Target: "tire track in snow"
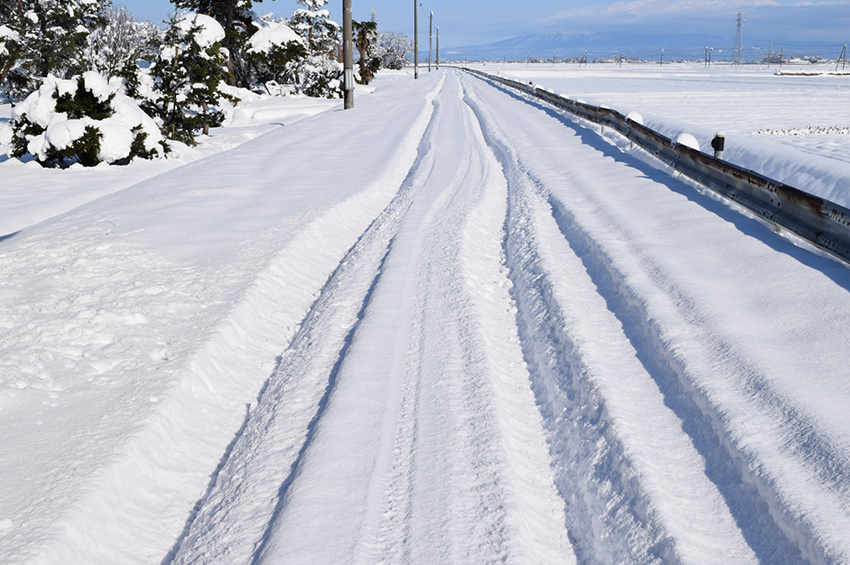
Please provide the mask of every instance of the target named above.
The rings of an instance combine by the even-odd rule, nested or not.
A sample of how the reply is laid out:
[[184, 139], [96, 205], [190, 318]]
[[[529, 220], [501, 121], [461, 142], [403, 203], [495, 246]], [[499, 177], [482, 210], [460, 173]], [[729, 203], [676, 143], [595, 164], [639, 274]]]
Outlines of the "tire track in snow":
[[[618, 318], [665, 397], [666, 404], [683, 420], [684, 428], [706, 461], [708, 477], [718, 486], [750, 545], [764, 562], [779, 563], [805, 561], [816, 563], [844, 563], [850, 556], [845, 534], [850, 525], [850, 460], [825, 429], [818, 429], [812, 418], [777, 391], [768, 378], [733, 341], [723, 337], [684, 289], [676, 287], [673, 278], [635, 246], [629, 246], [628, 257], [610, 255], [602, 241], [629, 241], [628, 233], [615, 233], [616, 220], [604, 217], [601, 204], [594, 201], [593, 190], [576, 178], [569, 179], [580, 188], [573, 192], [569, 203], [561, 197], [548, 199], [561, 232], [571, 243]], [[600, 218], [588, 228], [569, 209], [592, 209]], [[633, 157], [606, 150], [605, 154], [642, 168]], [[541, 108], [537, 103], [505, 90], [512, 97]], [[576, 127], [556, 112], [545, 109], [570, 127]], [[730, 376], [720, 380], [706, 372], [708, 366], [713, 374]]]
[[[362, 235], [345, 256], [322, 290], [287, 349], [279, 358], [278, 366], [261, 391], [255, 408], [217, 470], [214, 483], [191, 517], [183, 534], [163, 563], [183, 563], [256, 562], [268, 541], [269, 529], [282, 510], [288, 489], [296, 476], [335, 386], [340, 367], [378, 281], [392, 240], [419, 187], [413, 180], [416, 170], [433, 165], [428, 162], [436, 107], [420, 140], [416, 159], [397, 195]], [[443, 87], [443, 81], [429, 96], [433, 102]]]
[[[664, 404], [665, 400], [653, 381], [652, 368], [642, 365], [621, 324], [598, 291], [572, 247], [576, 245], [560, 233], [544, 190], [526, 170], [490, 114], [477, 103], [476, 107], [490, 141], [505, 166], [511, 186], [511, 208], [506, 246], [520, 310], [520, 327], [542, 409], [550, 427], [553, 454], [560, 465], [559, 487], [567, 502], [567, 521], [580, 560], [607, 562], [735, 562], [753, 561], [755, 557], [745, 542], [715, 486], [701, 474], [702, 459], [681, 429], [681, 422]], [[647, 429], [633, 429], [640, 422]]]
[[[441, 98], [437, 103], [429, 133], [429, 143], [408, 181], [419, 195], [412, 203], [392, 239], [380, 278], [375, 282], [378, 295], [366, 305], [367, 309], [352, 338], [356, 345], [340, 360], [342, 373], [329, 399], [328, 409], [317, 424], [317, 433], [293, 483], [282, 498], [280, 510], [269, 525], [268, 536], [256, 553], [256, 562], [330, 563], [355, 561], [370, 549], [361, 546], [374, 519], [371, 514], [381, 493], [381, 469], [387, 465], [386, 459], [394, 421], [402, 399], [404, 358], [411, 313], [410, 304], [415, 278], [415, 265], [423, 219], [443, 191], [425, 187], [436, 166], [439, 133], [445, 109]], [[327, 530], [334, 530], [333, 537], [324, 536]]]
[[672, 546], [651, 511], [647, 498], [615, 432], [601, 396], [590, 379], [573, 342], [565, 332], [566, 322], [560, 313], [551, 283], [536, 257], [531, 230], [531, 217], [517, 210], [516, 193], [526, 189], [517, 185], [515, 157], [500, 139], [494, 139], [494, 127], [474, 98], [470, 103], [478, 113], [489, 142], [503, 163], [511, 184], [509, 191], [511, 206], [507, 228], [506, 253], [519, 311], [519, 329], [539, 404], [549, 432], [550, 449], [556, 471], [556, 483], [565, 502], [566, 524], [579, 561], [587, 563], [676, 561]]
[[[834, 500], [847, 500], [847, 485], [840, 469], [847, 467], [839, 452], [792, 406], [775, 393], [765, 377], [732, 344], [719, 339], [702, 314], [682, 290], [672, 286], [662, 270], [643, 256], [641, 267], [689, 327], [673, 331], [652, 312], [659, 310], [636, 290], [614, 266], [614, 262], [591, 236], [582, 230], [561, 201], [549, 199], [561, 232], [574, 244], [586, 267], [626, 330], [627, 334], [665, 396], [665, 402], [683, 421], [684, 428], [705, 459], [707, 476], [718, 486], [749, 543], [764, 562], [775, 563], [844, 563], [847, 551], [831, 545], [821, 532], [836, 531], [835, 526], [816, 519], [824, 514], [844, 524], [846, 512]], [[811, 503], [789, 498], [787, 477], [801, 480], [808, 475], [819, 476], [820, 481], [811, 485], [824, 508], [813, 516]], [[731, 398], [726, 391], [711, 390], [698, 384], [707, 380], [700, 367], [710, 364], [715, 372], [738, 377], [727, 389], [738, 391], [739, 398]], [[767, 435], [778, 439], [767, 444], [790, 446], [785, 454], [755, 444], [749, 438]], [[691, 344], [700, 344], [697, 352], [680, 342], [686, 333]], [[735, 421], [737, 414], [746, 414], [750, 422]], [[729, 427], [749, 430], [751, 434], [729, 431]], [[681, 352], [690, 348], [690, 359]], [[678, 339], [670, 339], [672, 333], [678, 333]], [[702, 356], [702, 363], [693, 363]]]
[[[498, 187], [482, 187], [498, 181], [498, 165], [480, 140], [470, 144], [468, 112], [458, 97], [448, 93], [441, 97], [434, 158], [440, 167], [421, 171], [422, 186], [393, 241], [375, 292], [354, 335], [329, 402], [310, 445], [258, 562], [304, 562], [317, 563], [397, 561], [419, 562], [442, 558], [450, 562], [550, 562], [571, 557], [557, 514], [558, 502], [548, 476], [543, 438], [524, 370], [505, 375], [486, 342], [493, 335], [476, 327], [481, 321], [476, 305], [466, 298], [466, 282], [457, 263], [459, 226], [449, 225], [457, 216], [443, 217], [443, 206], [467, 216], [471, 204], [481, 198], [479, 191], [495, 190], [486, 201], [498, 200]], [[504, 384], [493, 381], [523, 376], [527, 403], [522, 416], [515, 417], [516, 399], [505, 400]], [[436, 309], [450, 319], [446, 326], [421, 316], [424, 295], [459, 305], [459, 311], [447, 312], [440, 305]], [[533, 438], [535, 420], [539, 451], [535, 458], [533, 441], [517, 448], [505, 437], [506, 421], [516, 425], [515, 434], [526, 439]], [[416, 352], [418, 336], [449, 347], [436, 361], [429, 350]], [[495, 264], [488, 257], [487, 264], [499, 277], [498, 240], [502, 218], [496, 215], [495, 222]], [[501, 304], [511, 326], [507, 291]], [[440, 367], [410, 365], [426, 359]], [[439, 238], [440, 228], [448, 228], [449, 241]], [[487, 216], [493, 209], [489, 206], [476, 214]], [[518, 344], [514, 344], [518, 364], [522, 362]], [[438, 279], [422, 278], [430, 270]], [[460, 136], [453, 127], [463, 125]]]
[[40, 563], [138, 563], [172, 559], [169, 550], [193, 518], [199, 496], [203, 501], [224, 451], [244, 422], [245, 406], [253, 401], [269, 374], [267, 366], [286, 345], [344, 255], [394, 197], [415, 159], [421, 138], [430, 120], [433, 99], [442, 83], [435, 82], [409, 119], [410, 129], [393, 148], [391, 163], [357, 190], [345, 191], [349, 196], [324, 208], [304, 208], [303, 216], [310, 220], [265, 262], [261, 272], [210, 332], [209, 337], [181, 364], [167, 394], [135, 432], [87, 481], [91, 488], [81, 493], [67, 514], [56, 518], [56, 535], [38, 547]]
[[[503, 538], [492, 550], [510, 562], [537, 563], [571, 562], [574, 558], [560, 519], [561, 509], [552, 484], [539, 415], [535, 407], [513, 321], [513, 308], [500, 245], [506, 204], [505, 181], [470, 109], [462, 104], [452, 122], [463, 125], [465, 158], [452, 176], [449, 187], [431, 209], [424, 223], [429, 224], [419, 261], [419, 280], [409, 346], [404, 397], [376, 542], [361, 562], [488, 562], [495, 558], [482, 551]], [[452, 172], [454, 162], [445, 158], [442, 165]], [[442, 182], [436, 174], [430, 182]]]

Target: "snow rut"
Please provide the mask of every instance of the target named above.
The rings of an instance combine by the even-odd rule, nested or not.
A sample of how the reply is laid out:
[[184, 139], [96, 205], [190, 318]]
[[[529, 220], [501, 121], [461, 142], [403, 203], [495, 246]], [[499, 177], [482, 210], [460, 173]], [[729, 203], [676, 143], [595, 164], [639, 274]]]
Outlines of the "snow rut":
[[257, 563], [421, 562], [438, 561], [475, 563], [503, 561], [547, 563], [572, 559], [546, 459], [543, 436], [515, 332], [511, 340], [512, 317], [499, 246], [505, 206], [504, 179], [460, 97], [457, 79], [441, 95], [431, 132], [431, 147], [410, 178], [416, 194], [399, 227], [345, 357], [309, 446], [271, 524], [268, 539], [258, 553]]
[[[255, 562], [268, 541], [271, 526], [282, 511], [287, 490], [298, 473], [319, 421], [325, 412], [341, 366], [376, 285], [392, 240], [416, 192], [410, 175], [420, 167], [429, 150], [434, 118], [433, 112], [419, 144], [415, 162], [395, 197], [377, 217], [348, 252], [327, 282], [284, 353], [278, 359], [278, 366], [261, 391], [256, 406], [226, 454], [210, 490], [191, 516], [186, 529], [164, 562], [186, 563]], [[436, 99], [439, 88], [430, 96]]]
[[395, 199], [365, 232], [332, 275], [280, 362], [217, 476], [217, 480], [167, 562], [184, 563], [502, 562], [545, 563], [574, 561], [561, 516], [562, 506], [552, 482], [540, 416], [536, 409], [513, 320], [514, 312], [501, 246], [506, 205], [506, 182], [497, 161], [487, 148], [476, 120], [461, 99], [458, 79], [454, 79], [439, 96], [415, 164]]
[[[558, 486], [567, 501], [567, 521], [579, 560], [606, 562], [711, 562], [845, 562], [848, 554], [838, 531], [847, 527], [847, 462], [842, 451], [795, 406], [776, 392], [754, 364], [713, 326], [695, 303], [664, 270], [636, 247], [612, 255], [610, 241], [629, 241], [593, 198], [593, 189], [577, 178], [560, 178], [570, 188], [556, 198], [523, 162], [521, 149], [482, 104], [474, 104], [509, 177], [511, 202], [506, 248], [520, 310], [518, 318], [539, 401], [550, 430], [550, 447], [559, 469]], [[616, 355], [602, 341], [618, 339], [637, 363], [625, 367], [626, 352]], [[621, 402], [638, 390], [642, 400], [633, 414]], [[659, 430], [667, 428], [670, 444], [660, 451]], [[597, 322], [606, 317], [611, 320], [611, 338]], [[619, 365], [621, 373], [605, 377], [606, 367]], [[796, 480], [805, 481], [807, 498], [802, 498]], [[660, 412], [667, 413], [667, 424], [657, 420]], [[751, 437], [767, 437], [769, 441], [753, 442]], [[663, 451], [678, 454], [671, 460]]]
[[[748, 562], [753, 558], [713, 486], [699, 473], [700, 459], [678, 429], [676, 418], [665, 409], [662, 399], [619, 325], [583, 269], [580, 261], [558, 230], [539, 184], [525, 170], [514, 150], [505, 143], [498, 126], [474, 95], [469, 95], [507, 172], [510, 185], [510, 211], [505, 246], [519, 309], [518, 321], [539, 402], [550, 433], [550, 447], [558, 472], [557, 485], [566, 502], [566, 518], [578, 559], [593, 562], [707, 562]], [[634, 429], [638, 421], [651, 430]]]
[[[199, 510], [214, 493], [221, 466], [240, 442], [232, 439], [249, 428], [245, 413], [270, 372], [274, 358], [291, 338], [344, 255], [395, 196], [410, 165], [415, 161], [418, 145], [432, 114], [431, 100], [437, 95], [438, 86], [410, 118], [411, 129], [393, 149], [393, 163], [359, 189], [344, 192], [350, 196], [323, 209], [304, 212], [301, 229], [285, 241], [285, 246], [270, 251], [262, 269], [239, 295], [196, 349], [187, 353], [161, 401], [97, 472], [66, 514], [58, 518], [55, 537], [38, 547], [40, 563], [110, 563], [169, 562], [182, 545]], [[224, 532], [221, 542], [225, 544], [231, 532]], [[241, 535], [237, 527], [232, 537]]]

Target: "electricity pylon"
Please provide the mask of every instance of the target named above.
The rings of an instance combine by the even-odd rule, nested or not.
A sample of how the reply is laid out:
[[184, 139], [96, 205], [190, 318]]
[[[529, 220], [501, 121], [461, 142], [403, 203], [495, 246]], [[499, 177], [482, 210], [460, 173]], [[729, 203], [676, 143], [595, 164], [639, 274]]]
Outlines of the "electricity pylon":
[[736, 38], [733, 50], [733, 64], [736, 66], [742, 66], [743, 62], [742, 27], [743, 29], [744, 20], [742, 16], [742, 12], [739, 10], [736, 29]]

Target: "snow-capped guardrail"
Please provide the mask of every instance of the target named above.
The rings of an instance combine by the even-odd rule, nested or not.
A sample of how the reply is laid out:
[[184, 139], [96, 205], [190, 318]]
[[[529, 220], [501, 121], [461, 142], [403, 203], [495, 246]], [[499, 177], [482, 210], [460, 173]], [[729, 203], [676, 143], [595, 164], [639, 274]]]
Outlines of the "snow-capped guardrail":
[[563, 97], [537, 86], [463, 67], [468, 72], [526, 93], [587, 120], [615, 130], [635, 144], [654, 155], [680, 173], [723, 196], [741, 205], [757, 215], [793, 233], [850, 264], [850, 209], [769, 178], [753, 171], [747, 170], [676, 142], [612, 109], [595, 106]]

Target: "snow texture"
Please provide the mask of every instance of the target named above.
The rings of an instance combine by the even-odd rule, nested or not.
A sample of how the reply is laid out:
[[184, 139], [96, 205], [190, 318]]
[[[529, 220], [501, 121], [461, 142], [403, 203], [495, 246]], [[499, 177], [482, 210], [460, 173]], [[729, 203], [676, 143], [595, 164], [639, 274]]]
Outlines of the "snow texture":
[[[413, 81], [407, 71], [377, 77], [374, 93], [358, 97], [353, 111], [296, 97], [255, 99], [233, 112], [227, 126], [174, 161], [48, 172], [33, 163], [5, 159], [0, 267], [0, 553], [7, 563], [635, 563], [845, 563], [850, 561], [850, 392], [845, 353], [850, 336], [850, 269], [679, 178], [629, 143], [524, 96], [448, 68]], [[742, 134], [760, 128], [802, 127], [751, 109], [748, 122], [724, 129], [745, 147], [782, 149], [771, 157], [788, 172], [811, 166], [809, 152]], [[627, 76], [638, 107], [668, 79], [666, 67]], [[704, 141], [709, 128], [696, 113], [684, 127], [678, 116], [646, 122]], [[589, 99], [609, 97], [602, 87], [625, 79], [614, 69], [569, 89]], [[87, 192], [76, 201], [58, 192], [38, 194], [50, 181]], [[714, 84], [680, 68], [686, 80]]]

